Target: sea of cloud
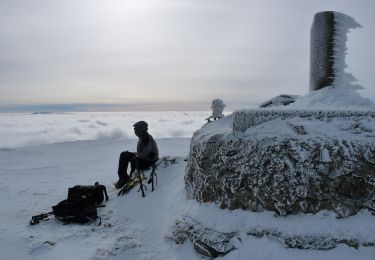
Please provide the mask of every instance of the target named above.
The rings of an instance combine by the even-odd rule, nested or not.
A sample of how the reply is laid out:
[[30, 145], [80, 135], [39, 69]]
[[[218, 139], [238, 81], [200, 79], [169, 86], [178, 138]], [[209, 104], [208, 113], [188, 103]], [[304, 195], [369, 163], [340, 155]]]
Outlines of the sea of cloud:
[[0, 113], [0, 149], [14, 148], [18, 147], [83, 140], [92, 140], [115, 139], [123, 140], [130, 139], [136, 139], [133, 130], [133, 124], [138, 121], [143, 120], [149, 123], [149, 133], [156, 138], [168, 138], [189, 137], [206, 122], [205, 119], [210, 115], [210, 111], [168, 111], [164, 112], [98, 112], [76, 113]]

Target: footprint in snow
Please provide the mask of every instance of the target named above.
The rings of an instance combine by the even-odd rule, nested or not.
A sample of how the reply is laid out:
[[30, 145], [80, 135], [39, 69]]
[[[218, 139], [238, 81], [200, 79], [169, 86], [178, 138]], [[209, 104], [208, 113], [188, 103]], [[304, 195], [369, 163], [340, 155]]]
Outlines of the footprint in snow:
[[141, 246], [138, 241], [137, 241], [132, 237], [124, 235], [118, 238], [114, 241], [113, 246], [109, 249], [98, 248], [95, 253], [94, 258], [95, 259], [106, 259], [117, 255], [128, 250], [134, 249]]

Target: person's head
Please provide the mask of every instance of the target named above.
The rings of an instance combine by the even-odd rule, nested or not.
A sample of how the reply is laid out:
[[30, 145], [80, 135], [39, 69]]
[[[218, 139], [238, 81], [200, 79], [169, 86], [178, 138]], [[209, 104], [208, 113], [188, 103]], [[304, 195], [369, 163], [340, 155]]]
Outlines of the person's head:
[[133, 125], [134, 127], [134, 131], [135, 135], [139, 137], [147, 133], [148, 129], [148, 124], [144, 121], [140, 121], [138, 122]]

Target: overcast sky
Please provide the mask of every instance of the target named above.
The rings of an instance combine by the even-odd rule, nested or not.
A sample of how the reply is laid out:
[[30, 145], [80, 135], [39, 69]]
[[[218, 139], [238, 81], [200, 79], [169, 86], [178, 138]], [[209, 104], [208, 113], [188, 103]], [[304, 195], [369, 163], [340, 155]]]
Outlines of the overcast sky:
[[164, 107], [180, 109], [192, 107], [209, 108], [212, 99], [218, 97], [223, 99], [229, 109], [254, 106], [267, 99], [283, 93], [304, 95], [309, 90], [309, 53], [310, 32], [313, 16], [316, 12], [330, 10], [342, 12], [355, 18], [363, 27], [349, 32], [348, 39], [347, 71], [351, 72], [366, 89], [361, 94], [375, 100], [375, 77], [373, 64], [375, 59], [375, 0], [367, 0], [169, 0], [0, 0], [0, 112], [34, 106], [46, 110], [52, 105], [69, 111], [70, 107], [81, 108], [93, 103], [108, 109], [114, 104], [120, 109], [126, 106], [150, 109], [161, 103]]

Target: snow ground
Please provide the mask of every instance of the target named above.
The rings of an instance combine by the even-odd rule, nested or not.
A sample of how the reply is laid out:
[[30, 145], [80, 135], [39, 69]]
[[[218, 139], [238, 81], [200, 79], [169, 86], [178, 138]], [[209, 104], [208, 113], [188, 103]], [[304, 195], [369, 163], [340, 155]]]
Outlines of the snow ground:
[[[357, 249], [342, 245], [334, 249], [325, 251], [290, 249], [286, 249], [277, 241], [266, 237], [259, 239], [247, 236], [243, 233], [252, 228], [267, 228], [289, 234], [327, 235], [340, 238], [355, 238], [368, 241], [375, 241], [375, 217], [366, 211], [345, 219], [337, 219], [330, 212], [322, 212], [316, 215], [304, 214], [285, 217], [277, 217], [271, 212], [256, 213], [240, 210], [222, 210], [213, 204], [200, 204], [192, 200], [187, 200], [184, 188], [185, 159], [189, 150], [190, 138], [166, 138], [157, 140], [162, 156], [178, 156], [178, 163], [167, 167], [159, 166], [158, 176], [159, 184], [154, 193], [149, 190], [144, 198], [135, 190], [122, 197], [116, 197], [117, 193], [112, 184], [116, 179], [117, 162], [119, 153], [124, 150], [135, 150], [136, 140], [102, 140], [69, 142], [17, 148], [0, 148], [0, 210], [1, 214], [0, 231], [0, 259], [36, 259], [40, 260], [55, 259], [203, 259], [194, 250], [191, 243], [178, 245], [164, 238], [171, 230], [176, 219], [182, 216], [192, 217], [206, 226], [221, 231], [235, 231], [242, 232], [243, 243], [238, 244], [238, 249], [221, 258], [229, 259], [374, 259], [375, 247], [361, 247]], [[67, 197], [67, 188], [78, 184], [89, 185], [96, 181], [106, 185], [110, 196], [105, 208], [98, 209], [102, 219], [102, 226], [73, 224], [63, 225], [53, 218], [31, 227], [28, 223], [32, 215], [50, 211], [51, 207]]]

